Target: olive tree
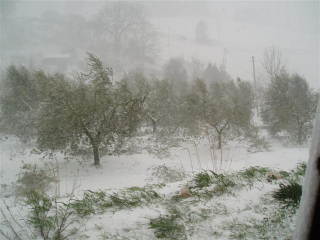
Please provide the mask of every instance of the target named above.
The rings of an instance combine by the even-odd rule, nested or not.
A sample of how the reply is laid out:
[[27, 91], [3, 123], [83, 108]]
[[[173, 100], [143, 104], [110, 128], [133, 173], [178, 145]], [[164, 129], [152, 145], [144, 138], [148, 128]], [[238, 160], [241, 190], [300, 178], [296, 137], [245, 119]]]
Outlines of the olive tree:
[[262, 112], [262, 117], [264, 122], [268, 127], [271, 134], [275, 135], [281, 132], [287, 133], [296, 143], [301, 144], [304, 142], [309, 134], [312, 127], [312, 123], [316, 109], [317, 96], [310, 88], [306, 80], [297, 74], [291, 75], [284, 71], [280, 74], [275, 76], [271, 81], [266, 91], [264, 101], [265, 103]]
[[100, 149], [103, 144], [107, 146], [132, 133], [136, 128], [141, 118], [142, 105], [145, 100], [146, 96], [138, 93], [135, 94], [130, 91], [128, 85], [124, 82], [115, 83], [111, 81], [110, 75], [111, 69], [105, 67], [99, 59], [91, 54], [89, 54], [88, 64], [89, 68], [87, 73], [81, 73], [74, 80], [69, 80], [61, 76], [57, 76], [57, 79], [53, 82], [52, 87], [48, 93], [47, 101], [42, 105], [39, 118], [38, 137], [38, 143], [41, 148], [56, 150], [88, 143], [92, 149], [94, 160], [94, 165], [100, 165]]
[[4, 72], [1, 77], [1, 88], [0, 107], [1, 113], [0, 128], [1, 132], [8, 134], [12, 134], [18, 137], [22, 140], [26, 140], [34, 137], [36, 120], [40, 104], [45, 97], [48, 83], [53, 76], [48, 75], [38, 69], [37, 71], [28, 69], [22, 66], [17, 66], [11, 65]]
[[179, 107], [179, 100], [173, 90], [172, 83], [166, 79], [162, 80], [158, 80], [156, 79], [150, 84], [151, 86], [150, 92], [146, 101], [145, 108], [146, 116], [151, 123], [154, 134], [160, 129], [158, 128], [170, 130], [177, 128], [179, 123], [178, 115]]
[[223, 141], [223, 137], [229, 134], [231, 129], [238, 134], [244, 133], [240, 130], [246, 131], [251, 125], [253, 102], [253, 96], [251, 84], [239, 79], [236, 83], [233, 81], [217, 82], [208, 87], [203, 79], [197, 79], [192, 87], [191, 94], [187, 97], [188, 105], [187, 103], [188, 108], [186, 119], [195, 119], [201, 123], [210, 126], [216, 134], [218, 139], [218, 148], [221, 149]]

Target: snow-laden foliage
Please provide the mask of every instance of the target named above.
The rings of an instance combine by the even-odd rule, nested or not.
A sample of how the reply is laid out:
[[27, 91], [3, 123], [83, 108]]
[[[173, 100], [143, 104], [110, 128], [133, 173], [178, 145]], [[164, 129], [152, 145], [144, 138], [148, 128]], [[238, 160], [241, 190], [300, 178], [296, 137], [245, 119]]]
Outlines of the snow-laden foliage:
[[56, 81], [48, 93], [47, 101], [41, 106], [40, 111], [38, 130], [38, 143], [41, 149], [64, 149], [69, 146], [74, 149], [85, 140], [92, 147], [94, 158], [94, 164], [99, 166], [100, 156], [99, 149], [103, 144], [108, 145], [116, 141], [121, 141], [122, 137], [131, 134], [135, 129], [140, 120], [140, 114], [146, 95], [141, 95], [135, 96], [129, 89], [125, 82], [115, 83], [110, 80], [110, 69], [104, 67], [101, 61], [90, 53], [88, 62], [89, 68], [88, 72], [80, 74], [75, 81], [69, 81], [65, 78], [61, 78]]
[[271, 81], [265, 93], [264, 105], [262, 107], [262, 119], [272, 134], [286, 133], [291, 139], [291, 140], [299, 144], [304, 143], [311, 132], [313, 120], [314, 118], [317, 105], [317, 94], [311, 90], [306, 80], [297, 74], [291, 75], [283, 70], [280, 74], [276, 75]]

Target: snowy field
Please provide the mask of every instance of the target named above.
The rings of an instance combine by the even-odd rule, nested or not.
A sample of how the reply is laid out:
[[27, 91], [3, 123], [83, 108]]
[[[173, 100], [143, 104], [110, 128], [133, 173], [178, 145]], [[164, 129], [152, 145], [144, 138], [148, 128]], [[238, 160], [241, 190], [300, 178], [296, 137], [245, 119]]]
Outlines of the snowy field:
[[[77, 227], [79, 231], [72, 239], [155, 239], [159, 238], [170, 239], [286, 239], [292, 232], [294, 218], [288, 209], [284, 210], [272, 199], [271, 194], [284, 179], [280, 177], [272, 180], [268, 179], [268, 174], [284, 171], [289, 172], [308, 159], [308, 147], [283, 147], [279, 144], [270, 147], [270, 151], [251, 153], [247, 151], [246, 145], [235, 142], [230, 143], [224, 146], [221, 159], [221, 151], [212, 152], [206, 139], [185, 142], [176, 147], [170, 148], [168, 152], [160, 157], [143, 149], [138, 153], [113, 156], [104, 156], [101, 161], [102, 166], [98, 169], [91, 165], [91, 157], [72, 157], [66, 158], [58, 154], [50, 157], [39, 154], [13, 137], [6, 138], [2, 136], [0, 145], [1, 167], [1, 196], [2, 204], [6, 204], [14, 214], [24, 215], [25, 209], [21, 210], [21, 202], [14, 194], [16, 182], [21, 175], [23, 164], [36, 164], [41, 168], [53, 168], [58, 179], [48, 192], [57, 194], [62, 200], [72, 193], [74, 198], [81, 199], [87, 190], [95, 192], [103, 191], [111, 196], [126, 197], [131, 195], [130, 191], [141, 190], [156, 192], [158, 197], [147, 199], [136, 205], [117, 205], [81, 217], [81, 225]], [[233, 184], [225, 184], [226, 188], [218, 191], [211, 186], [201, 189], [193, 186], [199, 172], [208, 172], [208, 169], [220, 174]], [[177, 228], [170, 234], [170, 230], [164, 228], [169, 235], [161, 235], [161, 229], [157, 224], [159, 219], [174, 221]], [[256, 167], [264, 171], [254, 172], [251, 179], [245, 177], [245, 169]], [[148, 138], [143, 141], [138, 141], [142, 145], [148, 143]], [[182, 194], [187, 188], [187, 197]], [[278, 220], [275, 225], [269, 224]]]

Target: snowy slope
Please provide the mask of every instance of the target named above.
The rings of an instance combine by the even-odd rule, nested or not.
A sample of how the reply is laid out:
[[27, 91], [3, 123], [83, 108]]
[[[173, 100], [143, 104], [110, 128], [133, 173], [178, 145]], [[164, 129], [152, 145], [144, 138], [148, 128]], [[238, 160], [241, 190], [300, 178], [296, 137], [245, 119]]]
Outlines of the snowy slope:
[[[271, 200], [262, 200], [272, 191], [278, 187], [277, 183], [271, 183], [260, 181], [249, 186], [240, 185], [232, 190], [230, 194], [218, 195], [206, 201], [188, 198], [175, 204], [172, 200], [197, 172], [204, 170], [212, 170], [214, 163], [215, 171], [227, 174], [253, 166], [259, 166], [268, 167], [275, 170], [291, 170], [299, 163], [308, 160], [308, 148], [286, 148], [279, 146], [273, 146], [270, 151], [254, 153], [249, 153], [244, 145], [233, 143], [225, 146], [223, 150], [223, 160], [221, 165], [219, 150], [217, 152], [213, 162], [210, 156], [210, 149], [205, 141], [198, 142], [197, 148], [194, 144], [184, 143], [181, 147], [173, 148], [170, 157], [160, 159], [155, 156], [144, 151], [139, 154], [112, 156], [104, 156], [101, 162], [103, 167], [99, 168], [92, 167], [91, 159], [66, 159], [61, 155], [57, 155], [56, 162], [39, 154], [31, 153], [31, 149], [18, 142], [15, 138], [2, 139], [0, 146], [1, 156], [1, 196], [9, 205], [16, 206], [12, 209], [21, 213], [26, 210], [15, 210], [18, 206], [10, 195], [10, 185], [16, 181], [21, 167], [24, 163], [36, 163], [43, 166], [47, 162], [59, 166], [59, 184], [61, 197], [73, 191], [80, 198], [85, 190], [95, 191], [102, 190], [111, 193], [135, 186], [143, 187], [147, 185], [160, 183], [162, 179], [152, 178], [155, 167], [164, 165], [171, 169], [187, 173], [184, 179], [159, 185], [154, 185], [153, 189], [161, 195], [163, 199], [149, 204], [133, 208], [115, 209], [106, 210], [103, 214], [92, 215], [84, 219], [79, 234], [85, 235], [87, 239], [143, 239], [148, 240], [155, 239], [154, 232], [149, 226], [150, 220], [166, 214], [171, 207], [188, 214], [181, 220], [189, 223], [191, 218], [196, 224], [192, 223], [185, 226], [189, 239], [212, 239], [212, 235], [217, 239], [233, 239], [233, 235], [245, 228], [251, 229], [252, 222], [263, 221], [266, 214], [272, 215], [277, 206], [266, 202]], [[279, 229], [269, 230], [280, 237], [290, 233], [292, 226], [292, 218], [288, 218], [285, 226], [279, 225]]]

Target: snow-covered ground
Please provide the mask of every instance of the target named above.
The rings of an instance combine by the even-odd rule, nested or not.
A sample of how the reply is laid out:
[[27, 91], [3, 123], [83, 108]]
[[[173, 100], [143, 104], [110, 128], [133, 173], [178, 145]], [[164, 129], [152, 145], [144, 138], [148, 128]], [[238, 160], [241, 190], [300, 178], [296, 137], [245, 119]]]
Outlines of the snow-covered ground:
[[[16, 181], [21, 168], [25, 164], [37, 164], [41, 166], [54, 166], [59, 168], [59, 188], [60, 196], [73, 192], [78, 196], [82, 196], [83, 192], [87, 190], [95, 191], [102, 190], [108, 192], [116, 192], [126, 188], [135, 186], [139, 187], [164, 182], [155, 173], [157, 167], [162, 166], [184, 173], [184, 177], [175, 181], [165, 181], [163, 185], [153, 187], [164, 199], [154, 203], [127, 209], [107, 210], [103, 214], [91, 215], [81, 227], [80, 232], [89, 239], [155, 239], [153, 229], [148, 228], [150, 220], [166, 213], [172, 206], [183, 212], [189, 212], [194, 218], [204, 215], [208, 216], [197, 224], [186, 224], [185, 228], [188, 233], [187, 239], [215, 239], [247, 239], [234, 235], [239, 229], [233, 229], [239, 226], [245, 228], [249, 226], [238, 224], [245, 222], [249, 224], [252, 219], [262, 219], [266, 213], [271, 213], [274, 206], [270, 204], [265, 204], [264, 196], [277, 188], [278, 184], [259, 181], [251, 186], [237, 187], [230, 194], [215, 196], [207, 200], [194, 203], [194, 197], [184, 199], [177, 204], [172, 203], [171, 198], [179, 193], [182, 187], [187, 185], [197, 172], [205, 170], [213, 170], [220, 173], [229, 174], [254, 166], [267, 167], [276, 171], [281, 170], [289, 171], [295, 168], [298, 163], [306, 162], [308, 158], [308, 147], [292, 147], [272, 146], [269, 151], [253, 153], [248, 152], [244, 144], [230, 143], [223, 148], [221, 162], [221, 152], [217, 150], [212, 157], [208, 143], [204, 140], [194, 143], [185, 143], [180, 147], [171, 148], [169, 157], [159, 158], [145, 150], [138, 154], [125, 154], [117, 156], [104, 156], [101, 161], [102, 166], [98, 168], [93, 167], [91, 159], [77, 158], [64, 158], [61, 154], [51, 158], [36, 153], [12, 137], [7, 138], [1, 137], [0, 148], [1, 168], [0, 172], [1, 186], [1, 198], [10, 204], [10, 199], [14, 199], [10, 194], [11, 187]], [[281, 229], [273, 229], [279, 232], [279, 240], [282, 233], [290, 231], [292, 224], [288, 223], [287, 229], [281, 233]], [[182, 220], [189, 222], [190, 218]]]
[[217, 170], [220, 172], [230, 172], [239, 170], [254, 166], [268, 167], [277, 170], [292, 170], [299, 162], [306, 162], [308, 158], [308, 147], [292, 147], [288, 148], [280, 146], [272, 146], [269, 151], [253, 153], [248, 152], [245, 146], [238, 144], [229, 144], [222, 149], [223, 159], [222, 164], [220, 161], [220, 151], [216, 149], [214, 163], [210, 155], [210, 149], [208, 143], [204, 141], [197, 145], [185, 143], [180, 147], [171, 149], [169, 157], [159, 159], [156, 156], [145, 151], [139, 154], [135, 154], [114, 156], [104, 156], [101, 160], [101, 168], [93, 168], [91, 159], [86, 159], [76, 158], [76, 160], [65, 158], [59, 153], [54, 160], [46, 158], [41, 154], [36, 154], [29, 148], [22, 144], [15, 137], [0, 140], [0, 152], [1, 164], [0, 175], [2, 184], [8, 184], [15, 182], [23, 164], [39, 164], [50, 163], [55, 166], [57, 159], [60, 172], [60, 185], [67, 193], [76, 184], [79, 189], [83, 190], [90, 189], [92, 190], [114, 188], [123, 188], [133, 186], [144, 186], [150, 179], [151, 170], [152, 168], [163, 164], [171, 168], [181, 170], [191, 174], [203, 170]]

